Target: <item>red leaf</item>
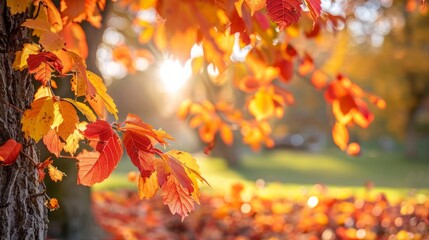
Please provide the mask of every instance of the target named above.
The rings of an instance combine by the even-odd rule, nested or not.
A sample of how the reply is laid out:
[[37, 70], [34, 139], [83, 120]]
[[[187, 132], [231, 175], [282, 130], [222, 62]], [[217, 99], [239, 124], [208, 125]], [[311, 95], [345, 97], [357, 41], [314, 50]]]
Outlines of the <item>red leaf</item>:
[[285, 28], [289, 26], [293, 23], [298, 21], [300, 16], [301, 10], [301, 1], [297, 0], [267, 0], [267, 9], [268, 15], [274, 22], [278, 24], [280, 30], [284, 30]]
[[153, 158], [154, 158], [155, 151], [150, 139], [145, 136], [132, 131], [126, 131], [123, 136], [123, 140], [127, 153], [130, 157], [132, 162], [139, 170], [143, 178], [149, 178], [154, 171], [155, 171], [154, 166]]
[[9, 139], [1, 146], [0, 147], [0, 164], [4, 166], [14, 164], [17, 159], [22, 147], [22, 145], [14, 140], [13, 139]]
[[164, 204], [167, 204], [172, 214], [176, 214], [177, 213], [181, 216], [183, 221], [186, 216], [194, 209], [194, 203], [193, 199], [190, 194], [177, 180], [174, 176], [170, 175], [168, 178], [166, 183], [161, 186], [162, 191], [162, 195]]
[[27, 60], [28, 67], [29, 73], [34, 74], [35, 79], [41, 82], [45, 86], [50, 79], [53, 71], [58, 71], [56, 72], [61, 73], [63, 66], [61, 60], [54, 54], [50, 52], [41, 52], [37, 54], [30, 54]]
[[322, 9], [321, 6], [321, 0], [304, 0], [304, 2], [307, 6], [309, 9], [311, 14], [314, 21], [318, 20], [317, 19], [320, 15]]
[[286, 59], [280, 59], [276, 64], [276, 65], [280, 70], [280, 80], [281, 80], [286, 83], [290, 81], [292, 79], [293, 75], [293, 62]]
[[194, 191], [193, 183], [187, 174], [184, 168], [184, 167], [180, 161], [174, 157], [168, 154], [164, 154], [166, 155], [163, 155], [164, 160], [166, 160], [166, 164], [170, 167], [172, 175], [179, 181], [180, 185], [187, 189], [190, 193]]
[[94, 148], [95, 152], [89, 152], [84, 150], [82, 153], [77, 156], [78, 161], [78, 183], [84, 185], [89, 186], [101, 182], [109, 176], [112, 172], [121, 158], [123, 150], [120, 140], [118, 136], [107, 122], [102, 120], [97, 120], [96, 122], [88, 124], [86, 129], [83, 134], [89, 141], [89, 145]]

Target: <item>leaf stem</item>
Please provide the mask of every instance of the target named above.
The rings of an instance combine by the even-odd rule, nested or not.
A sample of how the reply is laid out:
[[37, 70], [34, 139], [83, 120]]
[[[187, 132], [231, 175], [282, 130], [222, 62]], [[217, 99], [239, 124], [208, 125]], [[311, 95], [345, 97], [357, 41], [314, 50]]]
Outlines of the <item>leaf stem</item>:
[[35, 160], [34, 162], [34, 159], [26, 153], [25, 152], [21, 150], [21, 152], [25, 157], [29, 159], [34, 166], [37, 167], [37, 164]]

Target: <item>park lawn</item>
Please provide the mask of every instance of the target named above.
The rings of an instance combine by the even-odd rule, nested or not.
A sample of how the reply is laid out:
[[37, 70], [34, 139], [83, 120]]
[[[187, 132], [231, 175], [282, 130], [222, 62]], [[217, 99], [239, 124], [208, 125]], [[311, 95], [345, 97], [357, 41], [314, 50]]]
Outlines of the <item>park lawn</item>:
[[[202, 154], [195, 154], [203, 176], [207, 179], [211, 186], [202, 185], [202, 192], [210, 194], [225, 194], [229, 192], [230, 186], [238, 182], [244, 184], [249, 194], [256, 194], [269, 197], [278, 197], [299, 198], [323, 190], [326, 194], [344, 198], [354, 195], [365, 195], [369, 197], [376, 197], [379, 192], [384, 192], [391, 201], [396, 201], [410, 194], [417, 194], [421, 197], [429, 196], [429, 162], [405, 159], [401, 154], [368, 150], [359, 157], [350, 157], [336, 149], [314, 153], [295, 151], [276, 150], [245, 155], [241, 166], [236, 169], [230, 169], [223, 159], [208, 157]], [[113, 190], [121, 188], [136, 189], [136, 184], [128, 181], [127, 173], [135, 169], [128, 158], [124, 157], [112, 175], [102, 183], [94, 186], [95, 190]], [[369, 191], [366, 186], [376, 186]], [[265, 183], [263, 188], [261, 183]]]

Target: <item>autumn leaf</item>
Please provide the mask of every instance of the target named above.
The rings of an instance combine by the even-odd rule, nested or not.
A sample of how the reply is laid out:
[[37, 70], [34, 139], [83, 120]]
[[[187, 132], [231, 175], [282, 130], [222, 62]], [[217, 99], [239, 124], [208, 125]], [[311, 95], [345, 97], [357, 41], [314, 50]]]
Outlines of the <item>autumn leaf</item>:
[[72, 51], [76, 53], [82, 57], [85, 60], [88, 56], [88, 46], [86, 37], [85, 33], [83, 29], [79, 24], [75, 23], [70, 23], [72, 24], [67, 24], [60, 33], [61, 37], [64, 39], [68, 51]]
[[31, 137], [37, 142], [49, 131], [54, 120], [54, 106], [52, 98], [48, 97], [43, 97], [45, 98], [40, 98], [36, 100], [32, 103], [31, 108], [25, 111], [23, 116], [21, 120], [22, 125], [22, 129], [26, 138]]
[[72, 104], [86, 117], [89, 122], [93, 122], [96, 121], [96, 117], [97, 118], [93, 111], [85, 104], [74, 100], [72, 99], [66, 98], [61, 99], [65, 101], [66, 101]]
[[84, 137], [82, 133], [86, 128], [87, 123], [86, 122], [82, 122], [78, 124], [77, 124], [76, 128], [72, 134], [67, 138], [66, 143], [66, 144], [63, 149], [64, 149], [64, 151], [69, 153], [72, 155], [74, 155], [79, 147], [79, 141], [83, 140], [85, 138]]
[[72, 79], [71, 83], [71, 87], [77, 97], [81, 96], [85, 96], [88, 98], [94, 97], [96, 95], [97, 91], [96, 89], [90, 81], [87, 76], [86, 63], [84, 59], [79, 55], [73, 52], [69, 51], [65, 52], [69, 58], [70, 57], [71, 62], [72, 66], [71, 70], [75, 72], [75, 74]]
[[51, 198], [45, 202], [45, 206], [51, 211], [55, 211], [56, 210], [60, 207], [57, 199], [55, 198]]
[[15, 59], [13, 64], [13, 68], [16, 70], [23, 70], [28, 67], [27, 62], [28, 56], [31, 54], [35, 54], [39, 53], [41, 48], [40, 47], [38, 44], [32, 43], [25, 43], [22, 50], [15, 53]]
[[50, 31], [46, 31], [48, 32], [43, 32], [40, 36], [39, 43], [42, 45], [45, 50], [50, 52], [62, 49], [65, 45], [65, 43], [61, 36], [57, 33], [52, 32]]
[[155, 170], [153, 164], [155, 151], [151, 141], [148, 137], [143, 134], [139, 134], [138, 132], [132, 131], [126, 131], [123, 135], [123, 141], [128, 155], [129, 155], [132, 162], [139, 170], [142, 177], [145, 178], [149, 178]]
[[258, 120], [262, 120], [270, 117], [274, 113], [275, 107], [273, 101], [272, 94], [269, 93], [264, 91], [258, 91], [250, 101], [249, 104], [248, 108], [250, 113]]
[[231, 129], [231, 127], [226, 124], [221, 124], [220, 129], [220, 135], [222, 140], [225, 144], [230, 145], [233, 143], [234, 139], [233, 133]]
[[47, 16], [49, 23], [58, 31], [62, 30], [63, 26], [62, 20], [59, 12], [57, 8], [54, 3], [50, 0], [41, 0], [43, 6]]
[[14, 139], [8, 139], [4, 144], [0, 146], [0, 165], [5, 166], [13, 164], [17, 159], [20, 153], [22, 147], [21, 143], [16, 142]]
[[157, 174], [158, 173], [154, 172], [149, 176], [151, 177], [143, 177], [139, 174], [138, 183], [138, 191], [140, 199], [149, 199], [153, 197], [156, 193], [159, 188], [158, 182], [157, 179]]
[[194, 205], [193, 198], [189, 194], [189, 193], [178, 181], [172, 174], [167, 179], [166, 183], [161, 186], [162, 192], [162, 196], [164, 204], [168, 205], [169, 208], [172, 214], [179, 214], [182, 218], [182, 222], [185, 217], [189, 215], [190, 212], [194, 210]]
[[16, 14], [25, 12], [25, 11], [32, 1], [33, 0], [7, 0], [6, 3], [7, 3], [7, 7], [11, 8], [10, 9], [11, 14], [14, 15]]
[[100, 10], [103, 10], [105, 5], [105, 0], [89, 0], [91, 1], [83, 0], [61, 0], [61, 12], [66, 22], [66, 23], [75, 22], [81, 22], [86, 19], [90, 24], [97, 28], [101, 27], [101, 17]]
[[316, 22], [321, 13], [322, 8], [321, 7], [321, 0], [304, 0], [304, 2], [309, 9], [312, 17], [314, 21], [315, 22]]
[[189, 153], [183, 151], [175, 150], [171, 150], [166, 153], [167, 154], [176, 159], [182, 164], [187, 175], [192, 182], [193, 187], [192, 196], [195, 202], [199, 203], [199, 191], [198, 180], [202, 182], [207, 183], [210, 187], [210, 185], [201, 175], [200, 169], [197, 163], [195, 158]]
[[26, 21], [20, 25], [31, 29], [35, 30], [37, 31], [33, 31], [33, 35], [41, 36], [41, 33], [50, 32], [51, 30], [51, 24], [46, 20], [39, 18], [35, 18], [37, 19], [26, 19]]
[[42, 52], [35, 54], [30, 54], [27, 59], [29, 73], [34, 74], [35, 79], [41, 82], [45, 86], [47, 86], [47, 83], [51, 80], [52, 74], [55, 70], [56, 71], [61, 74], [63, 66], [61, 61], [55, 54], [48, 52]]
[[63, 141], [62, 142], [54, 129], [50, 129], [47, 134], [43, 136], [43, 142], [49, 151], [50, 152], [54, 154], [57, 158], [59, 157], [61, 152], [65, 145], [65, 144]]
[[332, 136], [335, 144], [342, 150], [346, 150], [349, 140], [349, 132], [345, 125], [335, 123], [333, 128], [332, 131]]
[[266, 3], [266, 0], [245, 0], [245, 2], [250, 9], [251, 11], [251, 15], [253, 16], [255, 12], [260, 10], [265, 7]]
[[64, 141], [73, 133], [76, 128], [76, 124], [79, 122], [79, 118], [76, 111], [73, 106], [73, 105], [66, 101], [60, 101], [59, 104], [59, 112], [61, 113], [63, 120], [61, 124], [59, 125], [58, 130], [58, 134]]
[[[103, 104], [110, 113], [114, 115], [115, 119], [119, 119], [117, 115], [118, 111], [114, 102], [112, 98], [108, 95], [106, 86], [104, 85], [103, 81], [99, 76], [94, 73], [90, 71], [87, 71], [87, 77], [92, 85], [95, 87], [96, 93], [99, 97], [102, 100]], [[87, 98], [88, 100], [88, 95]]]
[[322, 88], [326, 87], [328, 81], [328, 77], [320, 70], [315, 70], [317, 71], [314, 71], [311, 78], [311, 82], [316, 89], [322, 89]]
[[56, 182], [58, 181], [62, 181], [62, 179], [65, 175], [66, 176], [63, 172], [59, 170], [51, 164], [49, 164], [48, 167], [48, 173], [52, 181]]
[[121, 158], [123, 151], [120, 140], [118, 136], [107, 122], [102, 120], [96, 120], [98, 121], [88, 124], [83, 134], [88, 141], [89, 139], [89, 144], [94, 150], [94, 152], [90, 152], [85, 150], [76, 157], [78, 160], [78, 183], [84, 185], [89, 186], [101, 182], [109, 176], [112, 172]]
[[358, 156], [361, 152], [361, 148], [359, 144], [355, 142], [351, 143], [350, 143], [347, 147], [346, 151], [348, 155], [353, 156]]
[[284, 30], [285, 28], [298, 21], [300, 17], [301, 10], [300, 6], [302, 2], [298, 0], [266, 0], [266, 4], [268, 16], [272, 19], [272, 21], [278, 24], [280, 30]]

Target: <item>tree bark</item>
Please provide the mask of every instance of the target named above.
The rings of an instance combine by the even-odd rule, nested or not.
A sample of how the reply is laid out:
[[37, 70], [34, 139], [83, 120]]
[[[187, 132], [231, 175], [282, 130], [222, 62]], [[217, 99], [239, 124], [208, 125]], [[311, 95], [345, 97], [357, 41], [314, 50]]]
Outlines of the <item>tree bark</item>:
[[24, 20], [28, 17], [25, 13], [11, 16], [9, 10], [6, 5], [6, 0], [0, 0], [0, 146], [9, 139], [14, 139], [23, 144], [22, 152], [19, 156], [15, 164], [8, 166], [0, 166], [0, 239], [37, 239], [44, 240], [47, 234], [48, 214], [47, 209], [44, 205], [44, 185], [37, 182], [38, 176], [37, 171], [32, 161], [39, 162], [39, 160], [34, 141], [25, 139], [22, 133], [20, 121], [24, 110], [29, 108], [33, 99], [34, 91], [33, 81], [26, 70], [21, 72], [13, 70], [12, 66], [15, 56], [15, 52], [21, 50], [24, 43], [29, 42], [29, 33], [27, 29], [20, 26]]

